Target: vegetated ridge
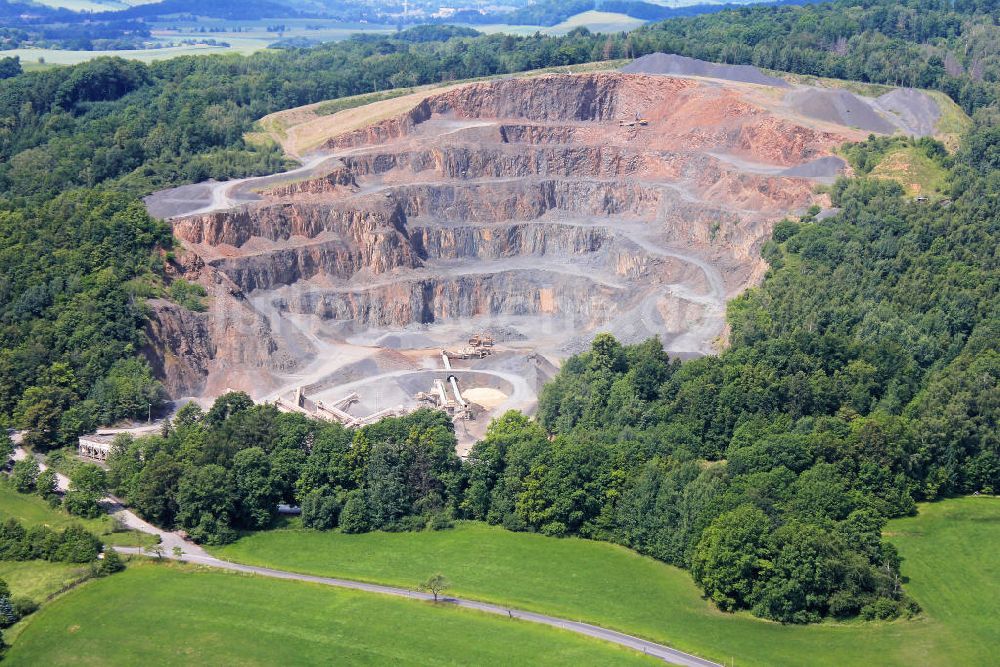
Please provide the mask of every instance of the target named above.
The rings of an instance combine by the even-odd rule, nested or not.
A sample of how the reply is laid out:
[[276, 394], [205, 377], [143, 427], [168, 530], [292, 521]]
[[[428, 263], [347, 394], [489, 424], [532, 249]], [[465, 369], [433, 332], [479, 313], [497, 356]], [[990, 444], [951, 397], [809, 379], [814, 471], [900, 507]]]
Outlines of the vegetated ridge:
[[[196, 58], [146, 65], [109, 60], [45, 72], [25, 73], [0, 81], [0, 115], [11, 129], [0, 137], [0, 183], [3, 189], [3, 274], [10, 279], [4, 284], [0, 416], [39, 434], [48, 446], [69, 442], [104, 418], [136, 417], [150, 402], [146, 387], [116, 405], [105, 390], [105, 407], [97, 409], [95, 386], [119, 359], [134, 357], [142, 345], [143, 311], [131, 308], [149, 296], [169, 295], [161, 252], [169, 242], [163, 225], [151, 234], [129, 234], [140, 246], [119, 244], [113, 212], [126, 210], [130, 200], [116, 192], [144, 194], [169, 185], [273, 172], [286, 167], [278, 149], [245, 145], [243, 135], [256, 120], [271, 112], [332, 98], [418, 84], [666, 51], [713, 61], [756, 65], [811, 75], [928, 87], [947, 92], [968, 111], [987, 108], [995, 101], [996, 29], [976, 3], [923, 3], [884, 0], [786, 8], [755, 8], [657, 24], [626, 35], [594, 36], [581, 31], [560, 38], [492, 36], [417, 43], [402, 36], [348, 41], [307, 50], [257, 54], [246, 59]], [[115, 191], [86, 194], [108, 202], [85, 208], [104, 211], [98, 223], [63, 225], [64, 212], [84, 196], [80, 189]], [[50, 398], [46, 409], [26, 413], [33, 400], [18, 404], [33, 386]], [[143, 371], [120, 369], [119, 379], [132, 374], [142, 387]], [[54, 364], [68, 364], [72, 377], [51, 372]], [[758, 36], [751, 47], [744, 43], [748, 29]]]

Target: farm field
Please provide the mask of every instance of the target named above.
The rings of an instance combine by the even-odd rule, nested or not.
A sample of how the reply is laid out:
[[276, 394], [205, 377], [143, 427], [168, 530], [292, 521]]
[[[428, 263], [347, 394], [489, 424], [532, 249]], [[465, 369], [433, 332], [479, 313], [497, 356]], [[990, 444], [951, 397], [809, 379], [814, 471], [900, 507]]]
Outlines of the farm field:
[[[156, 49], [126, 50], [96, 50], [92, 51], [28, 48], [0, 50], [0, 57], [19, 57], [27, 69], [37, 69], [37, 65], [52, 66], [74, 65], [101, 57], [118, 57], [146, 62], [190, 55], [206, 55], [233, 52], [242, 52], [231, 47], [225, 47], [202, 45], [186, 45]], [[258, 48], [265, 48], [265, 44]], [[252, 52], [256, 48], [245, 52]]]
[[554, 35], [563, 35], [577, 28], [583, 27], [593, 32], [612, 32], [629, 31], [644, 25], [646, 21], [629, 16], [625, 14], [592, 10], [575, 15], [552, 27], [542, 28], [543, 33]]
[[[282, 36], [266, 30], [265, 21], [246, 22], [205, 20], [196, 24], [172, 26], [168, 29], [154, 26], [152, 32], [157, 41], [167, 44], [185, 41], [212, 40], [225, 43], [229, 46], [202, 44], [187, 44], [157, 48], [114, 50], [77, 50], [26, 48], [0, 50], [0, 57], [19, 56], [25, 69], [77, 64], [101, 57], [114, 56], [148, 63], [182, 56], [224, 54], [231, 53], [246, 55], [262, 50], [282, 38], [302, 37], [323, 41], [339, 41], [358, 33], [388, 33], [393, 29], [383, 26], [370, 26], [329, 22], [330, 26], [317, 30], [308, 30], [291, 20], [279, 19], [283, 23], [289, 24], [289, 28]], [[241, 32], [200, 32], [199, 28], [224, 27], [241, 28]]]
[[[158, 48], [119, 50], [76, 50], [25, 48], [0, 50], [0, 57], [19, 56], [26, 69], [77, 64], [100, 57], [113, 56], [148, 62], [184, 56], [235, 53], [246, 55], [262, 50], [281, 39], [303, 38], [320, 42], [340, 41], [358, 33], [391, 34], [395, 27], [370, 24], [348, 24], [318, 19], [294, 19], [277, 18], [246, 21], [199, 18], [198, 22], [164, 21], [152, 24], [152, 35], [165, 44], [191, 40], [215, 40], [229, 45], [188, 44]], [[594, 32], [620, 32], [635, 29], [646, 22], [621, 14], [588, 10], [554, 26], [492, 24], [466, 26], [485, 33], [500, 32], [515, 35], [529, 35], [539, 32], [550, 35], [563, 35], [578, 27], [585, 27]], [[117, 3], [101, 4], [85, 0], [51, 0], [50, 6], [63, 6], [79, 11], [106, 11], [125, 7]], [[280, 34], [266, 29], [268, 23], [281, 23], [286, 29]]]
[[294, 582], [246, 576], [171, 564], [136, 562], [123, 573], [90, 583], [50, 604], [29, 623], [4, 660], [9, 665], [45, 665], [220, 664], [265, 665], [328, 664], [333, 658], [339, 664], [581, 664], [654, 664], [650, 658], [563, 631], [449, 607]]
[[71, 515], [60, 508], [52, 508], [38, 495], [18, 493], [6, 480], [0, 480], [0, 519], [13, 518], [27, 526], [38, 525], [47, 525], [54, 529], [60, 529], [75, 524], [81, 524], [88, 530], [99, 537], [104, 543], [119, 546], [147, 546], [155, 543], [155, 537], [147, 534], [134, 531], [114, 532], [112, 517], [104, 516], [97, 519], [85, 519]]
[[493, 24], [461, 24], [487, 34], [500, 33], [523, 36], [539, 33], [549, 35], [564, 35], [576, 28], [584, 27], [593, 32], [612, 32], [631, 31], [647, 22], [624, 14], [591, 10], [573, 16], [556, 25], [550, 26], [526, 25], [516, 25], [499, 23]]
[[1000, 630], [989, 624], [1000, 612], [1000, 576], [983, 561], [1000, 546], [1000, 500], [982, 497], [951, 500], [921, 506], [921, 515], [893, 522], [887, 531], [905, 559], [902, 573], [911, 579], [907, 589], [927, 610], [919, 619], [882, 623], [827, 623], [815, 626], [784, 626], [743, 615], [722, 614], [704, 600], [687, 572], [613, 545], [577, 539], [555, 539], [533, 534], [515, 533], [477, 523], [465, 523], [448, 532], [350, 535], [297, 530], [257, 533], [213, 552], [221, 558], [269, 567], [412, 587], [432, 570], [443, 572], [453, 583], [451, 593], [588, 621], [667, 643], [679, 649], [727, 662], [734, 657], [743, 665], [839, 665], [872, 662], [885, 665], [986, 665], [992, 661], [992, 646], [1000, 642]]
[[129, 7], [161, 1], [159, 0], [37, 0], [38, 4], [54, 8], [63, 8], [79, 12], [85, 11], [90, 12], [104, 12], [125, 9]]

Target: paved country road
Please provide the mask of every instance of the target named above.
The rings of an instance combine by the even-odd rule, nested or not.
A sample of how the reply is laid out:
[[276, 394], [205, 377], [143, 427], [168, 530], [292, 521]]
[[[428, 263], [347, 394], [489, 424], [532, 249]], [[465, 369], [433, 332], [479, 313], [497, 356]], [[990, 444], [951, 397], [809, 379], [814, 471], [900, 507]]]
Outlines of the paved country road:
[[[407, 589], [335, 578], [323, 577], [230, 562], [211, 556], [200, 547], [184, 539], [176, 533], [162, 530], [144, 521], [125, 508], [118, 499], [110, 496], [103, 501], [108, 512], [121, 520], [128, 528], [160, 536], [163, 557], [233, 571], [275, 578], [315, 583], [373, 593], [426, 601], [433, 600], [433, 595]], [[555, 627], [620, 645], [660, 659], [667, 663], [684, 667], [722, 667], [719, 664], [672, 648], [623, 633], [590, 624], [468, 599], [443, 597], [441, 601], [455, 606]], [[150, 555], [138, 547], [115, 547], [116, 551], [126, 554]], [[15, 436], [16, 449], [14, 455], [15, 461], [29, 455], [20, 446], [20, 438]], [[57, 473], [59, 489], [63, 491], [67, 490], [70, 482], [63, 474]], [[173, 555], [174, 547], [180, 547], [182, 552], [180, 558]]]
[[[620, 645], [660, 659], [670, 664], [688, 667], [722, 667], [718, 664], [665, 646], [623, 633], [585, 623], [473, 600], [442, 596], [441, 602], [455, 606], [551, 626]], [[206, 555], [185, 553], [178, 559], [185, 562], [256, 575], [314, 583], [380, 594], [425, 601], [433, 600], [432, 594], [401, 588], [328, 577], [323, 577], [230, 562]], [[142, 550], [131, 547], [116, 547], [117, 551], [128, 554], [142, 554]], [[174, 558], [170, 553], [163, 557]]]

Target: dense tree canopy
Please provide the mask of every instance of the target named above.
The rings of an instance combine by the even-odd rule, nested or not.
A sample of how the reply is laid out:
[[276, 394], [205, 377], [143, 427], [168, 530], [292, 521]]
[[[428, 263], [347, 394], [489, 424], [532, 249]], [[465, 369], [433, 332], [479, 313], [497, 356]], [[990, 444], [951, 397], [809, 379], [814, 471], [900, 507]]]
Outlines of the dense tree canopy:
[[301, 505], [305, 526], [326, 529], [340, 526], [349, 531], [394, 530], [446, 525], [456, 512], [464, 477], [456, 454], [453, 425], [443, 412], [423, 410], [402, 418], [387, 419], [353, 432], [335, 424], [311, 420], [297, 414], [283, 414], [270, 405], [254, 406], [245, 393], [230, 393], [220, 397], [206, 414], [192, 403], [180, 411], [164, 435], [137, 439], [121, 435], [114, 443], [109, 462], [109, 485], [144, 517], [161, 525], [181, 527], [199, 542], [222, 543], [236, 538], [235, 529], [260, 529], [269, 527], [283, 501]]

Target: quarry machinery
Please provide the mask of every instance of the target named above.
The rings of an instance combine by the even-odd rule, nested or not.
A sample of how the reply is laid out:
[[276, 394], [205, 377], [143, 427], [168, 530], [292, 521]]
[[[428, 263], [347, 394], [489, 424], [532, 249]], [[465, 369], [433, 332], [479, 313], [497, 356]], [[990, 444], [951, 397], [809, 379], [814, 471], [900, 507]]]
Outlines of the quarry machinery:
[[490, 335], [486, 333], [476, 333], [469, 338], [468, 343], [469, 346], [475, 348], [483, 348], [488, 349], [493, 347], [495, 343], [494, 338]]
[[274, 401], [274, 405], [282, 412], [295, 412], [314, 418], [338, 422], [349, 428], [356, 428], [374, 423], [383, 418], [393, 416], [404, 416], [410, 413], [410, 409], [402, 405], [378, 411], [363, 417], [357, 417], [345, 411], [353, 403], [359, 401], [360, 397], [357, 393], [352, 393], [329, 404], [325, 404], [321, 401], [307, 402], [304, 387], [297, 387], [291, 401], [280, 396]]
[[637, 112], [634, 120], [630, 121], [622, 119], [623, 120], [619, 120], [619, 127], [627, 127], [648, 126], [648, 120], [644, 118]]
[[416, 400], [442, 410], [455, 419], [473, 420], [475, 416], [472, 408], [462, 396], [457, 383], [457, 378], [453, 375], [448, 375], [447, 382], [451, 387], [455, 398], [449, 397], [446, 382], [439, 379], [435, 379], [432, 390], [428, 392], [419, 392], [415, 394]]
[[466, 359], [482, 359], [494, 353], [495, 340], [491, 335], [484, 333], [475, 333], [468, 340], [468, 345], [460, 351], [442, 351], [442, 356], [445, 361], [445, 366], [446, 370], [450, 370], [449, 358]]

